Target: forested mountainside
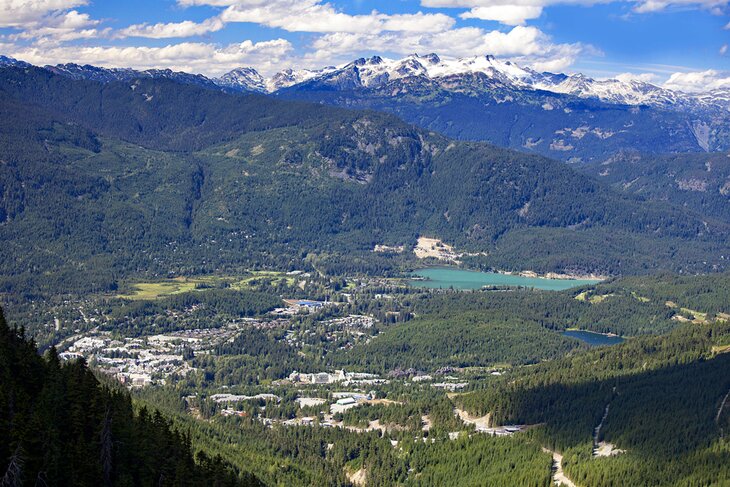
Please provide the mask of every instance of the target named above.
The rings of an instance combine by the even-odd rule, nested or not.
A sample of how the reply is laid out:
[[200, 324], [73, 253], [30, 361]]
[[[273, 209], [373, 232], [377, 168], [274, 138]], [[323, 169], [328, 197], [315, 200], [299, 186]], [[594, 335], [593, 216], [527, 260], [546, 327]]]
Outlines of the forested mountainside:
[[83, 360], [62, 364], [54, 348], [43, 357], [38, 355], [34, 342], [26, 337], [22, 329], [9, 328], [0, 309], [0, 479], [3, 486], [57, 486], [74, 485], [179, 486], [258, 486], [259, 482], [252, 474], [242, 473], [218, 456], [210, 456], [201, 451], [193, 454], [189, 434], [179, 430], [158, 411], [134, 408], [128, 393], [100, 384]]
[[615, 155], [600, 163], [594, 163], [581, 166], [580, 170], [614, 186], [616, 189], [654, 200], [669, 201], [708, 216], [730, 221], [730, 154], [723, 152], [707, 154], [674, 154], [662, 155], [641, 153], [637, 151], [627, 151]]
[[[326, 266], [366, 269], [382, 258], [372, 254], [375, 244], [412, 245], [418, 235], [434, 235], [477, 255], [470, 257], [479, 265], [518, 270], [593, 272], [612, 274], [644, 272], [660, 268], [697, 271], [723, 268], [728, 245], [728, 225], [673, 206], [621, 195], [555, 161], [479, 143], [456, 142], [406, 124], [387, 114], [346, 110], [299, 102], [279, 101], [256, 95], [232, 95], [162, 79], [106, 83], [73, 80], [36, 68], [5, 67], [0, 72], [2, 123], [0, 238], [8, 251], [2, 253], [4, 289], [27, 290], [34, 279], [37, 286], [112, 290], [119, 276], [143, 273], [154, 275], [204, 273], [253, 263], [286, 266], [305, 257]], [[40, 280], [37, 276], [52, 269], [54, 273]]]
[[[685, 324], [666, 336], [632, 340], [618, 346], [598, 349], [540, 365], [491, 382], [483, 390], [459, 397], [456, 402], [478, 415], [489, 413], [495, 424], [515, 423], [542, 424], [533, 433], [545, 446], [563, 453], [563, 467], [575, 483], [593, 487], [624, 485], [724, 485], [730, 481], [730, 446], [726, 435], [730, 424], [730, 410], [724, 406], [730, 390], [730, 356], [727, 352], [730, 341], [730, 324], [726, 321], [710, 325]], [[598, 454], [609, 445], [615, 453]]]
[[[377, 57], [357, 60], [341, 68], [327, 68], [319, 71], [285, 70], [267, 79], [251, 68], [238, 68], [218, 79], [167, 70], [110, 69], [70, 64], [44, 67], [48, 71], [73, 79], [110, 83], [115, 81], [132, 82], [136, 79], [162, 79], [228, 93], [268, 93], [281, 99], [298, 99], [356, 109], [373, 109], [393, 113], [407, 121], [458, 139], [486, 141], [528, 153], [537, 153], [576, 164], [578, 168], [643, 197], [683, 205], [710, 217], [727, 217], [728, 199], [724, 154], [730, 123], [725, 92], [721, 91], [695, 95], [669, 90], [639, 81], [597, 80], [580, 75], [542, 73], [488, 56], [446, 62], [432, 54], [428, 56], [412, 55], [400, 60], [388, 60]], [[708, 160], [714, 161], [715, 172], [698, 177], [695, 170], [702, 171], [703, 154], [708, 152]], [[0, 57], [0, 65], [33, 68], [29, 64]]]

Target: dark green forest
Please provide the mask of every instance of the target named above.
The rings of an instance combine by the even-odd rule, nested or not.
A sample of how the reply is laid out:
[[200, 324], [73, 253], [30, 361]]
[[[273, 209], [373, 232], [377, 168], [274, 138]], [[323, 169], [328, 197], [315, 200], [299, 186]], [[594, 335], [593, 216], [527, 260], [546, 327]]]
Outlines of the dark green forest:
[[726, 221], [730, 220], [730, 159], [726, 152], [703, 154], [646, 154], [631, 149], [611, 157], [604, 163], [587, 164], [579, 167], [579, 171], [589, 174], [619, 190], [654, 200], [669, 200], [703, 214]]
[[250, 486], [261, 485], [255, 477], [237, 469], [217, 456], [210, 456], [202, 451], [194, 453], [189, 434], [176, 427], [158, 411], [145, 408], [135, 409], [128, 393], [100, 383], [82, 360], [62, 365], [53, 348], [43, 357], [38, 355], [34, 342], [26, 337], [23, 330], [9, 327], [0, 310], [0, 439], [0, 476], [3, 485], [12, 486], [62, 485], [179, 486], [183, 485]]

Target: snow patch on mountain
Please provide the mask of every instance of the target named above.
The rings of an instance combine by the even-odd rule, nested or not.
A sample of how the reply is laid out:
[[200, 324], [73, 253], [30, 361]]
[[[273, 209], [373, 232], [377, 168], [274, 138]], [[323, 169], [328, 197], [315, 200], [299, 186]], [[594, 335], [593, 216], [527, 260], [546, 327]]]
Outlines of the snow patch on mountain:
[[558, 82], [549, 76], [541, 76], [531, 84], [531, 88], [572, 95], [582, 98], [595, 98], [608, 103], [632, 105], [645, 105], [671, 107], [684, 103], [697, 103], [692, 97], [675, 91], [664, 89], [646, 82], [635, 80], [622, 81], [617, 79], [597, 80], [578, 74], [566, 77]]

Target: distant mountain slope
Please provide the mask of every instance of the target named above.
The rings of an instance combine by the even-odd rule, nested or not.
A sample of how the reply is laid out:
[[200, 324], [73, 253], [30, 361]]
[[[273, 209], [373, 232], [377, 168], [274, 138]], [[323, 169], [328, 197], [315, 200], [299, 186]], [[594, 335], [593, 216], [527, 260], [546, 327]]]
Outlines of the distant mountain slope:
[[[728, 141], [730, 97], [722, 90], [699, 94], [690, 94], [666, 89], [638, 80], [595, 80], [580, 74], [569, 75], [540, 72], [489, 56], [449, 60], [431, 54], [426, 56], [411, 55], [397, 61], [378, 57], [356, 60], [344, 66], [316, 71], [290, 70], [277, 74], [257, 88], [288, 98], [297, 98], [355, 108], [370, 108], [394, 112], [408, 121], [458, 138], [489, 141], [503, 146], [534, 152], [573, 162], [602, 160], [611, 154], [628, 148], [648, 152], [697, 152], [729, 149]], [[242, 82], [239, 89], [250, 90], [252, 85]]]
[[300, 263], [303, 256], [364, 268], [384, 262], [371, 251], [377, 243], [412, 245], [418, 235], [435, 235], [465, 250], [488, 254], [475, 257], [480, 264], [503, 268], [620, 274], [667, 268], [698, 271], [721, 268], [728, 249], [728, 226], [664, 204], [649, 203], [613, 192], [559, 162], [476, 143], [458, 142], [415, 128], [387, 114], [353, 111], [257, 96], [230, 95], [168, 80], [148, 79], [108, 83], [74, 80], [39, 69], [0, 69], [1, 207], [0, 239], [5, 249], [0, 262], [8, 285], [20, 291], [36, 285], [111, 289], [117, 277], [126, 275], [211, 272], [243, 266]]
[[725, 152], [710, 154], [687, 154], [665, 155], [641, 154], [633, 150], [615, 155], [602, 163], [584, 165], [581, 170], [613, 185], [616, 189], [656, 200], [670, 201], [708, 216], [730, 221], [730, 154]]

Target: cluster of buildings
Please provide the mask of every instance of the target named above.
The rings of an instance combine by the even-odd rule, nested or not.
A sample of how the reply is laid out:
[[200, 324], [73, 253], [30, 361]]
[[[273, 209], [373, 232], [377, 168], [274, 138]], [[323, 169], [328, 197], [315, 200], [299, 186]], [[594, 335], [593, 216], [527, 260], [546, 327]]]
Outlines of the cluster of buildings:
[[385, 383], [385, 380], [381, 379], [375, 374], [347, 372], [343, 370], [337, 370], [333, 373], [324, 372], [314, 373], [300, 373], [296, 371], [292, 372], [288, 377], [289, 381], [293, 383], [304, 384], [316, 384], [349, 383], [353, 383], [357, 382], [362, 383]]
[[327, 320], [325, 324], [328, 328], [349, 329], [369, 329], [373, 327], [375, 323], [375, 319], [373, 317], [364, 315], [349, 315], [349, 316]]
[[362, 315], [351, 315], [343, 317], [329, 319], [318, 323], [318, 329], [290, 329], [286, 335], [286, 340], [289, 345], [300, 348], [306, 344], [320, 343], [323, 338], [327, 342], [329, 347], [335, 347], [341, 349], [348, 349], [359, 343], [366, 343], [377, 334], [377, 330], [374, 326], [376, 321], [373, 317]]
[[264, 393], [251, 396], [244, 395], [240, 395], [224, 393], [210, 395], [210, 399], [217, 403], [230, 403], [251, 400], [272, 401], [276, 402], [280, 402], [281, 398], [276, 395], [268, 393]]
[[217, 345], [230, 339], [240, 330], [239, 325], [229, 327], [178, 331], [167, 334], [144, 337], [135, 337], [115, 338], [111, 333], [95, 329], [72, 338], [64, 346], [65, 350], [58, 354], [62, 359], [69, 360], [82, 358], [101, 371], [115, 377], [122, 383], [129, 387], [142, 387], [147, 385], [164, 383], [166, 378], [172, 375], [185, 376], [193, 369], [186, 359], [185, 353], [205, 353]]
[[82, 357], [98, 369], [117, 378], [121, 383], [131, 387], [141, 387], [155, 383], [164, 383], [165, 378], [173, 374], [184, 376], [193, 369], [183, 358], [182, 350], [191, 339], [180, 337], [155, 336], [146, 338], [135, 338], [113, 339], [109, 333], [100, 332], [99, 335], [82, 337], [72, 343], [67, 350], [58, 355], [63, 359], [73, 359]]
[[468, 382], [462, 382], [458, 383], [450, 382], [441, 382], [439, 383], [432, 383], [432, 387], [443, 389], [452, 392], [466, 388], [469, 385]]
[[325, 307], [336, 303], [308, 300], [287, 299], [283, 300], [287, 307], [282, 308], [278, 308], [272, 311], [271, 314], [279, 316], [290, 316], [302, 313], [309, 313], [318, 311]]

